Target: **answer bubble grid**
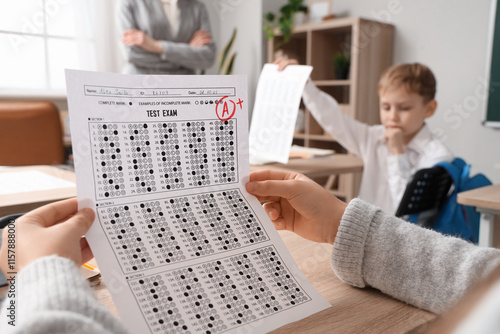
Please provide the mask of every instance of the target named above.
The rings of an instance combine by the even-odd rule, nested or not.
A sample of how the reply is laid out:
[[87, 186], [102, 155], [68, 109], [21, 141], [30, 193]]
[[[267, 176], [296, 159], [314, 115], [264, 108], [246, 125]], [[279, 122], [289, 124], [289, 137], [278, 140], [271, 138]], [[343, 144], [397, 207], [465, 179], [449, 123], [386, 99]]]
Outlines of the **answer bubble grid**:
[[242, 195], [238, 188], [224, 191], [203, 193], [196, 195], [182, 196], [118, 205], [101, 206], [97, 208], [97, 213], [100, 224], [115, 255], [124, 273], [139, 272], [160, 266], [170, 265], [246, 247], [270, 240], [268, 235]]
[[[160, 330], [175, 333], [223, 333], [308, 302], [312, 300], [283, 263], [274, 246], [265, 247], [212, 261], [208, 261], [194, 265], [161, 272], [157, 274], [128, 280], [129, 286], [152, 332]], [[187, 316], [181, 318], [179, 312], [182, 308]], [[276, 270], [277, 262], [281, 263]]]
[[100, 200], [176, 191], [186, 189], [211, 186], [215, 184], [224, 184], [239, 183], [236, 134], [237, 119], [222, 122], [218, 120], [204, 120], [160, 122], [88, 122], [89, 130], [96, 199]]
[[157, 159], [159, 166], [160, 177], [162, 180], [162, 189], [167, 190], [173, 190], [185, 188], [183, 170], [181, 159], [181, 151], [180, 140], [178, 130], [178, 124], [173, 122], [161, 122], [152, 126], [156, 127], [157, 134], [155, 134], [156, 151]]

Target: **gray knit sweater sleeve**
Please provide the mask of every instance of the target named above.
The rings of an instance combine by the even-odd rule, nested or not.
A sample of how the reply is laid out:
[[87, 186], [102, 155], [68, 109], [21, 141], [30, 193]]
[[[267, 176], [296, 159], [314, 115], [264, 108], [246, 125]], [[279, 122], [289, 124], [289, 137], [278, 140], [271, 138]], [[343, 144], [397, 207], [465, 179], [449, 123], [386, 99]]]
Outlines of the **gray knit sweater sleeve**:
[[79, 270], [71, 260], [56, 256], [51, 256], [36, 260], [18, 273], [15, 288], [16, 295], [15, 302], [15, 326], [8, 325], [7, 308], [12, 299], [8, 298], [2, 306], [0, 318], [0, 333], [127, 333], [121, 322], [104, 307], [93, 295], [88, 283], [82, 276]]
[[378, 208], [358, 199], [350, 202], [343, 216], [333, 248], [331, 262], [334, 272], [342, 281], [358, 287], [372, 286], [393, 297], [423, 309], [438, 313], [442, 312], [457, 302], [467, 289], [484, 277], [500, 264], [500, 250], [496, 249], [479, 247], [457, 238], [447, 237], [434, 231], [428, 230], [406, 222], [383, 212]]

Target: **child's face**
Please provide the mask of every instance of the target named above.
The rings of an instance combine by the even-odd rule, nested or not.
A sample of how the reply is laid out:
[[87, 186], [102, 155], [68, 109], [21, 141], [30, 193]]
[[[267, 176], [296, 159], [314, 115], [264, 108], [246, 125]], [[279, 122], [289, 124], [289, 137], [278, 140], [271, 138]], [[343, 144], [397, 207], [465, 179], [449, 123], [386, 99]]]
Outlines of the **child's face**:
[[424, 103], [424, 98], [416, 93], [410, 93], [403, 87], [393, 89], [379, 92], [380, 104], [380, 117], [382, 125], [387, 129], [397, 129], [402, 131], [404, 143], [407, 144], [423, 126], [425, 119], [433, 115], [438, 103], [434, 100]]

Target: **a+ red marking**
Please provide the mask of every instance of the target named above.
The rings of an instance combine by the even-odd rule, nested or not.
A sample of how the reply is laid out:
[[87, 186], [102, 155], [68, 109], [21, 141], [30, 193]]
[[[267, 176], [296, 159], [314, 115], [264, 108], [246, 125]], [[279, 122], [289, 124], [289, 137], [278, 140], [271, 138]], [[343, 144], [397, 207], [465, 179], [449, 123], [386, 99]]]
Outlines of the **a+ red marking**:
[[238, 98], [238, 100], [237, 104], [240, 105], [241, 110], [242, 108], [242, 104], [244, 101]]

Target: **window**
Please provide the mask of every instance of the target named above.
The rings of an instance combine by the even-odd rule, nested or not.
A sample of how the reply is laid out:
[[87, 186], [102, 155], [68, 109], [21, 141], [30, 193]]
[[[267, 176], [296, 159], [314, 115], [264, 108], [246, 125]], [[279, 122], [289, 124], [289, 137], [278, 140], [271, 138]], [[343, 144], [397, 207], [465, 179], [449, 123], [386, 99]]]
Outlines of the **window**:
[[1, 1], [0, 9], [0, 93], [5, 92], [28, 91], [50, 93], [65, 93], [65, 68], [92, 70], [97, 70], [95, 22], [92, 22], [95, 12], [96, 0], [24, 0], [20, 1]]

